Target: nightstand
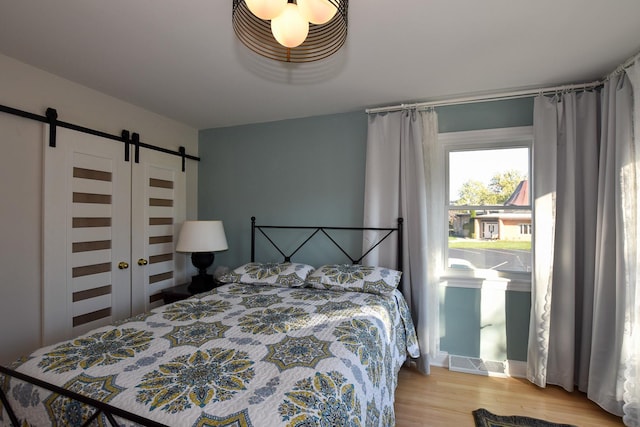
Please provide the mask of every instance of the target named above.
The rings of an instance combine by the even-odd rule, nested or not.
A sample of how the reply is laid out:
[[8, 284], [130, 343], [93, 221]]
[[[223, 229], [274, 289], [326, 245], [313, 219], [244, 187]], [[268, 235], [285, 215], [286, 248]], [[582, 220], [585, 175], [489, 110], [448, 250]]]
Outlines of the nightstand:
[[161, 293], [165, 304], [167, 304], [186, 299], [192, 295], [188, 288], [189, 283], [184, 283], [186, 284], [181, 284], [173, 287], [162, 290]]
[[[167, 304], [182, 300], [188, 298], [194, 294], [189, 291], [188, 287], [190, 283], [185, 283], [173, 287], [162, 290], [161, 293], [164, 303]], [[215, 288], [225, 283], [214, 281], [214, 288]]]

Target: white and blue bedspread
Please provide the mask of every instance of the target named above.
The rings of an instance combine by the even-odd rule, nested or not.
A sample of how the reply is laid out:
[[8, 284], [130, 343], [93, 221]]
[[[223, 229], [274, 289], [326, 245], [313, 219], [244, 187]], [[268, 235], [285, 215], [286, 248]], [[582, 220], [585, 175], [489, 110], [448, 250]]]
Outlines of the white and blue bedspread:
[[[170, 426], [394, 426], [394, 400], [398, 371], [407, 355], [418, 357], [418, 344], [406, 303], [399, 291], [388, 297], [365, 293], [236, 284], [228, 284], [208, 293], [158, 308], [114, 326], [100, 328], [75, 339], [40, 349], [13, 366], [19, 371]], [[13, 379], [4, 379], [3, 387], [19, 418], [28, 426], [75, 425], [90, 415], [91, 410], [58, 395]], [[1, 414], [3, 426], [10, 422], [4, 409]], [[100, 425], [107, 425], [107, 419], [100, 419]]]

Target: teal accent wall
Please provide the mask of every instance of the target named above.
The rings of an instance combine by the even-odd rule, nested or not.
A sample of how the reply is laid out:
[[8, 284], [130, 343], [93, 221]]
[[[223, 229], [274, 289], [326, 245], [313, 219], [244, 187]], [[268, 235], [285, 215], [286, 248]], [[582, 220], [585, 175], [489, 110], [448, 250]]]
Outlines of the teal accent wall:
[[506, 298], [505, 310], [506, 322], [506, 342], [507, 348], [506, 355], [509, 360], [526, 361], [527, 359], [528, 333], [531, 303], [531, 292], [506, 291]]
[[[255, 215], [262, 224], [329, 225], [358, 226], [362, 224], [363, 210], [367, 123], [367, 115], [362, 111], [357, 112], [232, 127], [200, 130], [199, 138], [198, 219], [223, 219], [230, 250], [216, 254], [215, 266], [235, 267], [248, 261], [250, 254], [250, 217]], [[482, 320], [480, 291], [466, 288], [445, 288], [441, 300], [441, 350], [479, 358], [481, 349]], [[531, 125], [533, 118], [533, 100], [528, 98], [450, 106], [437, 108], [440, 132], [447, 132]], [[530, 296], [529, 292], [505, 292], [503, 331], [498, 344], [499, 353], [512, 360], [526, 360]], [[316, 265], [323, 263], [322, 254], [302, 254], [300, 261]], [[279, 254], [259, 255], [259, 260], [275, 260]], [[361, 240], [355, 236], [347, 245], [358, 246]], [[298, 238], [291, 238], [289, 243], [295, 248]], [[265, 248], [258, 243], [258, 253]]]
[[533, 98], [523, 98], [503, 101], [495, 101], [455, 105], [437, 108], [439, 133], [509, 127], [528, 126], [533, 125]]
[[440, 289], [440, 342], [441, 350], [450, 354], [501, 361], [506, 359], [526, 362], [527, 354], [530, 301], [530, 292], [516, 291], [495, 291], [483, 289], [456, 287], [445, 287]]
[[[358, 112], [223, 128], [201, 130], [199, 136], [199, 154], [201, 158], [199, 168], [198, 195], [199, 219], [218, 219], [223, 221], [230, 250], [216, 254], [215, 266], [235, 267], [248, 261], [250, 256], [250, 218], [255, 215], [258, 223], [284, 225], [317, 225], [362, 226], [363, 217], [367, 116], [363, 111]], [[272, 261], [276, 254], [265, 255], [258, 250], [258, 260]], [[316, 264], [323, 261], [309, 257], [297, 260]]]

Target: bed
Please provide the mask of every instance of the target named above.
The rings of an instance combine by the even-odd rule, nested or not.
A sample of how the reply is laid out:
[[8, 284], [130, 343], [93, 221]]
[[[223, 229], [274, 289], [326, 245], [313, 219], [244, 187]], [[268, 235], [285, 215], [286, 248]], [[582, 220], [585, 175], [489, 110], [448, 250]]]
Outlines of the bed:
[[[354, 259], [330, 236], [330, 230], [366, 230], [362, 228], [323, 227], [294, 227], [312, 234], [301, 246], [286, 254], [267, 236], [270, 229], [291, 227], [259, 226], [252, 217], [251, 261], [231, 271], [222, 278], [226, 284], [208, 292], [158, 308], [110, 326], [97, 329], [74, 339], [42, 348], [17, 361], [9, 368], [2, 367], [0, 425], [41, 426], [49, 425], [250, 426], [389, 426], [395, 425], [394, 402], [398, 371], [407, 358], [418, 356], [417, 338], [406, 302], [397, 288], [401, 275], [398, 270], [358, 264], [366, 253]], [[291, 257], [316, 234], [325, 235], [351, 262], [346, 264], [329, 264], [317, 267], [292, 261]], [[283, 255], [280, 261], [262, 263], [255, 261], [256, 235], [263, 235]], [[401, 225], [378, 230], [384, 234], [383, 240], [396, 233], [401, 244]]]

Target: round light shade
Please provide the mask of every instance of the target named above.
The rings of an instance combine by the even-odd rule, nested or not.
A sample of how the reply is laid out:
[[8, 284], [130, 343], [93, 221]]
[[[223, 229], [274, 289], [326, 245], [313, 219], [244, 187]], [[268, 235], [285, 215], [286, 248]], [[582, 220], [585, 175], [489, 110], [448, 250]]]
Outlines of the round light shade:
[[340, 0], [333, 0], [333, 2], [328, 0], [297, 0], [297, 4], [301, 14], [311, 23], [318, 25], [322, 25], [331, 20], [337, 11]]
[[292, 3], [288, 3], [281, 14], [271, 20], [271, 28], [274, 38], [282, 45], [288, 48], [294, 48], [302, 44], [305, 40], [309, 31], [309, 24], [305, 17], [302, 16], [296, 4]]
[[288, 48], [278, 42], [274, 37], [271, 26], [271, 21], [260, 19], [249, 10], [245, 0], [233, 0], [233, 9], [232, 14], [233, 28], [238, 38], [245, 46], [263, 57], [283, 62], [302, 63], [322, 60], [336, 53], [345, 43], [347, 35], [348, 19], [348, 6], [349, 0], [327, 0], [338, 7], [337, 12], [331, 20], [323, 25], [309, 24], [307, 37], [302, 44], [294, 48]]
[[228, 246], [224, 230], [222, 221], [185, 221], [182, 226], [176, 248], [176, 252], [210, 252], [226, 250]]
[[282, 13], [284, 9], [287, 4], [287, 0], [245, 0], [246, 5], [253, 14], [261, 19], [266, 20], [270, 20], [278, 16]]

